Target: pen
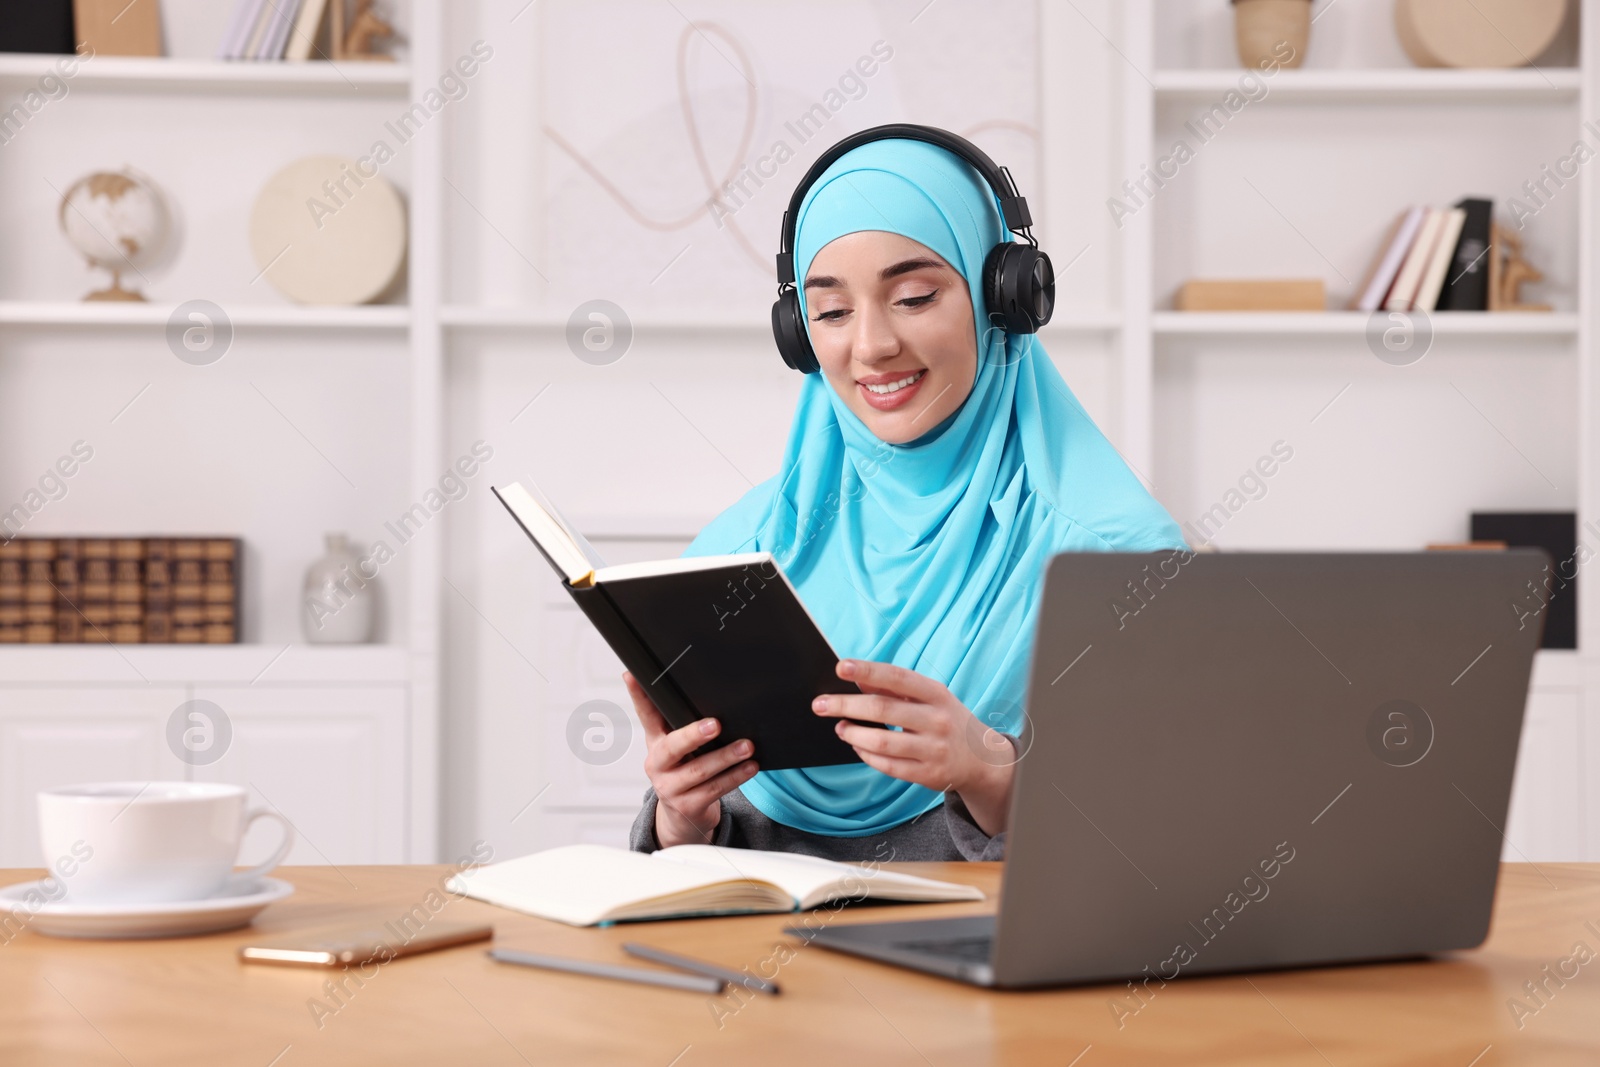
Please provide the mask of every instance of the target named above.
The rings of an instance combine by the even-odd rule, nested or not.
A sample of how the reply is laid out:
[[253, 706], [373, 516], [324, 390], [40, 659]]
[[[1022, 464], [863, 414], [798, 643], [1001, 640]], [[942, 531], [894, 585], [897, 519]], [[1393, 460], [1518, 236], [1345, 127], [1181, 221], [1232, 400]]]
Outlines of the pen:
[[777, 984], [759, 977], [637, 943], [629, 942], [622, 945], [623, 950], [633, 956], [721, 980], [729, 984], [741, 986], [756, 991], [777, 995], [780, 991]]
[[699, 974], [676, 974], [648, 969], [627, 967], [580, 959], [548, 956], [508, 949], [490, 949], [488, 955], [500, 962], [545, 969], [661, 986], [689, 991], [720, 994], [725, 986], [724, 980]]

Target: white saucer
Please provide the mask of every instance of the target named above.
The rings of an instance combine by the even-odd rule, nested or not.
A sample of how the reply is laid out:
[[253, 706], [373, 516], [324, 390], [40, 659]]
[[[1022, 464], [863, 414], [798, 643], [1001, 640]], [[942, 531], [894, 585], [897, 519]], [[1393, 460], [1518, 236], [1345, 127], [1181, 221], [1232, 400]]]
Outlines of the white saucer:
[[200, 900], [136, 904], [80, 904], [65, 902], [45, 903], [34, 910], [25, 899], [42, 882], [28, 882], [0, 888], [0, 917], [11, 916], [24, 927], [49, 936], [86, 939], [123, 939], [174, 937], [216, 932], [246, 925], [267, 906], [292, 894], [295, 887], [284, 881], [268, 877], [247, 885], [225, 889], [220, 894]]

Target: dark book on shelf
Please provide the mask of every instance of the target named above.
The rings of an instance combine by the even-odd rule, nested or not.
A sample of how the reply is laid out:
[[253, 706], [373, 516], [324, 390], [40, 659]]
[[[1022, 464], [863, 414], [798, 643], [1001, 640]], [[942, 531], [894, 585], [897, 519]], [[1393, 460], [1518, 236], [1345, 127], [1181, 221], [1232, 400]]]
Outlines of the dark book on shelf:
[[55, 604], [55, 626], [54, 643], [79, 643], [81, 639], [82, 618], [76, 606], [81, 597], [82, 572], [80, 542], [75, 538], [57, 538], [55, 542], [55, 558], [53, 564]]
[[1492, 219], [1492, 201], [1479, 198], [1466, 198], [1457, 202], [1455, 207], [1465, 209], [1466, 215], [1445, 282], [1444, 290], [1438, 299], [1437, 309], [1443, 311], [1485, 311], [1488, 306], [1489, 245]]
[[1503, 542], [1509, 548], [1532, 547], [1545, 549], [1551, 560], [1551, 570], [1546, 574], [1544, 589], [1529, 589], [1525, 604], [1513, 604], [1513, 609], [1528, 612], [1544, 612], [1546, 616], [1541, 647], [1551, 649], [1575, 649], [1577, 645], [1577, 515], [1572, 512], [1473, 512], [1470, 521], [1471, 541]]
[[76, 39], [72, 0], [0, 0], [0, 52], [68, 54], [75, 52]]

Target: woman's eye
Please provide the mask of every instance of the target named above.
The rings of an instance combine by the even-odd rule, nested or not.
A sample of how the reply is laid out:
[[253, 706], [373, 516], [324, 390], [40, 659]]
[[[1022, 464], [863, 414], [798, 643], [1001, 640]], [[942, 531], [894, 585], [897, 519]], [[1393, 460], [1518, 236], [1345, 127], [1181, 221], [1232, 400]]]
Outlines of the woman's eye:
[[938, 294], [938, 290], [933, 290], [926, 294], [920, 296], [904, 298], [897, 302], [899, 305], [909, 307], [919, 307], [931, 302]]
[[834, 321], [843, 317], [847, 314], [849, 309], [833, 309], [820, 312], [813, 317], [813, 321]]

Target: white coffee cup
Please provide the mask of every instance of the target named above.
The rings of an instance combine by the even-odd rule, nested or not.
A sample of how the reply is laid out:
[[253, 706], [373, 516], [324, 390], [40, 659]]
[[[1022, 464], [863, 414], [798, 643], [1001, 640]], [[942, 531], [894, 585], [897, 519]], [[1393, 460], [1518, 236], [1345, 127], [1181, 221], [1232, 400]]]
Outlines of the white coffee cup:
[[[84, 904], [126, 904], [201, 900], [227, 889], [242, 891], [280, 863], [293, 845], [293, 830], [284, 816], [267, 809], [246, 810], [247, 791], [241, 786], [213, 783], [138, 781], [82, 784], [41, 791], [37, 796], [41, 843], [55, 888], [68, 902]], [[283, 830], [283, 840], [268, 861], [236, 874], [233, 869], [246, 828], [260, 817], [278, 821]]]

